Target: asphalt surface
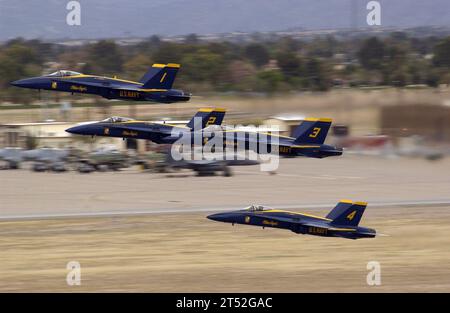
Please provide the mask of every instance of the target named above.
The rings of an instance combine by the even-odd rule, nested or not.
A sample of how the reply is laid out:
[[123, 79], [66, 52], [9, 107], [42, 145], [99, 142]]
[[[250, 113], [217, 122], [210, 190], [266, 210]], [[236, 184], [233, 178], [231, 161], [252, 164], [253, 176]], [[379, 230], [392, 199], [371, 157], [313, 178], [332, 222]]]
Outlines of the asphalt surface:
[[375, 212], [370, 207], [393, 206], [400, 207], [446, 205], [450, 205], [450, 195], [448, 191], [450, 186], [450, 158], [432, 162], [421, 159], [387, 158], [348, 155], [346, 156], [319, 160], [302, 158], [292, 159], [281, 159], [279, 169], [275, 175], [260, 171], [260, 166], [234, 167], [234, 177], [197, 177], [189, 171], [169, 175], [163, 174], [143, 173], [136, 169], [130, 169], [119, 172], [80, 174], [76, 172], [62, 173], [36, 173], [25, 170], [16, 170], [0, 171], [0, 219], [35, 219], [44, 218], [96, 216], [219, 211], [238, 209], [255, 203], [282, 209], [314, 210], [328, 208], [335, 204], [341, 199], [369, 202], [368, 212]]
[[[170, 175], [145, 173], [132, 169], [111, 173], [80, 174], [76, 173], [36, 173], [26, 170], [0, 171], [0, 291], [102, 291], [231, 292], [364, 291], [370, 292], [415, 291], [450, 291], [450, 193], [450, 159], [432, 162], [421, 159], [390, 158], [345, 155], [344, 157], [319, 160], [303, 159], [283, 159], [276, 175], [260, 172], [258, 166], [234, 168], [235, 177], [196, 177], [189, 171]], [[255, 203], [325, 216], [340, 198], [370, 202], [360, 224], [386, 235], [374, 239], [352, 240], [297, 235], [289, 231], [213, 222], [204, 217], [210, 212], [242, 208]], [[66, 264], [71, 261], [81, 262], [82, 270], [82, 286], [68, 286], [66, 282]], [[382, 285], [373, 287], [366, 284], [367, 262], [379, 261], [382, 271]]]

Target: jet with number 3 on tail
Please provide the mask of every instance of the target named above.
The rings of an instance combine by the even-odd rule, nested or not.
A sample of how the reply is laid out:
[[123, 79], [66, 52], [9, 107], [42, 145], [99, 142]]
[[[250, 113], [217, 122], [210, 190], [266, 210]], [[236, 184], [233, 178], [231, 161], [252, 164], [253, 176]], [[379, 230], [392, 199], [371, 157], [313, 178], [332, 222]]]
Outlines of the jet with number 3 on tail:
[[[220, 140], [214, 140], [217, 142], [223, 142], [223, 148], [230, 146], [237, 150], [250, 150], [260, 154], [271, 153], [277, 153], [281, 156], [290, 157], [299, 157], [324, 158], [334, 156], [339, 156], [343, 154], [343, 149], [333, 146], [324, 143], [333, 120], [326, 118], [306, 118], [294, 130], [292, 136], [283, 136], [270, 133], [223, 128], [213, 131], [204, 130], [205, 134], [203, 140], [204, 143], [214, 139], [213, 137], [218, 136]], [[193, 136], [200, 133], [192, 133]]]
[[358, 226], [367, 205], [367, 202], [355, 202], [348, 200], [341, 200], [330, 212], [326, 217], [321, 217], [302, 213], [273, 209], [261, 206], [252, 205], [247, 209], [210, 215], [206, 218], [216, 221], [239, 224], [286, 229], [288, 229], [298, 234], [304, 234], [327, 237], [340, 237], [349, 239], [372, 238], [377, 235], [374, 229]]
[[89, 75], [67, 70], [60, 70], [48, 75], [23, 79], [11, 82], [12, 86], [42, 90], [58, 91], [74, 93], [99, 95], [107, 99], [114, 99], [140, 101], [146, 101], [162, 103], [185, 102], [190, 100], [191, 94], [178, 89], [171, 89], [180, 66], [179, 64], [168, 63], [170, 64], [154, 64], [148, 71], [138, 82], [134, 81], [126, 80], [115, 77], [108, 77]]

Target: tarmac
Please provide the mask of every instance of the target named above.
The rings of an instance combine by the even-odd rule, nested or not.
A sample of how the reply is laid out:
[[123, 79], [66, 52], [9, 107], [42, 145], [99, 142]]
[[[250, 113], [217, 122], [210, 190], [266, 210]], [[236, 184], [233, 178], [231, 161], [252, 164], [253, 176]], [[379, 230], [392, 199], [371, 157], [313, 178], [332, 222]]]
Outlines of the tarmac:
[[[370, 292], [417, 291], [448, 291], [450, 287], [450, 193], [450, 159], [431, 162], [421, 159], [391, 158], [345, 155], [341, 157], [320, 160], [306, 159], [282, 159], [277, 175], [259, 172], [259, 166], [235, 167], [233, 177], [196, 177], [190, 172], [167, 175], [140, 172], [136, 169], [107, 173], [80, 174], [75, 172], [63, 173], [36, 173], [25, 170], [1, 171], [0, 206], [0, 291], [108, 291], [227, 292], [366, 291]], [[210, 212], [242, 208], [254, 203], [320, 215], [325, 215], [341, 198], [370, 202], [360, 224], [387, 235], [373, 239], [351, 240], [298, 235], [286, 230], [231, 225], [208, 220], [204, 217]], [[80, 262], [82, 269], [82, 286], [68, 286], [66, 282], [66, 264], [74, 260]], [[380, 262], [382, 282], [380, 286], [369, 286], [366, 282], [369, 261]]]

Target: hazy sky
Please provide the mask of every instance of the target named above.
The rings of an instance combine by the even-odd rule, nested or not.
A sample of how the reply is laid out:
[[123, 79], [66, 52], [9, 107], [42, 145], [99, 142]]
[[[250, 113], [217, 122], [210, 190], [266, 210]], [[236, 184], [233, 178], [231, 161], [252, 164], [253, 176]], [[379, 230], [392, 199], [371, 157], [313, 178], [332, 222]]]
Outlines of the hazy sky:
[[[0, 0], [0, 40], [17, 37], [50, 39], [59, 38], [88, 38], [111, 37], [163, 35], [174, 35], [194, 33], [215, 33], [239, 31], [270, 31], [294, 28], [318, 29], [345, 28], [351, 26], [351, 3], [356, 2], [356, 18], [359, 26], [365, 26], [367, 12], [366, 5], [370, 0], [190, 0], [79, 0], [81, 7], [81, 26], [68, 26], [66, 22], [68, 0]], [[450, 25], [450, 0], [380, 0], [382, 11], [382, 26], [399, 26], [404, 27], [438, 25]]]

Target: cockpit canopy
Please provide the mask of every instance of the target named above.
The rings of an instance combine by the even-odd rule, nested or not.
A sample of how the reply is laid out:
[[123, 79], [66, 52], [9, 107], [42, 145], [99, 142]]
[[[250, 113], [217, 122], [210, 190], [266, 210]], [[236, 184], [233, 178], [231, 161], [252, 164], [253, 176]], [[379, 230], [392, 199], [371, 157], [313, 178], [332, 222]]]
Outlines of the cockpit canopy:
[[251, 205], [248, 209], [248, 211], [254, 212], [257, 211], [262, 211], [264, 210], [264, 206], [260, 205]]
[[73, 71], [65, 70], [59, 70], [57, 71], [52, 73], [47, 75], [47, 76], [54, 77], [63, 77], [68, 76], [81, 75], [81, 73]]
[[114, 116], [103, 120], [102, 121], [102, 122], [115, 123], [125, 122], [127, 121], [131, 121], [134, 119], [123, 117]]

